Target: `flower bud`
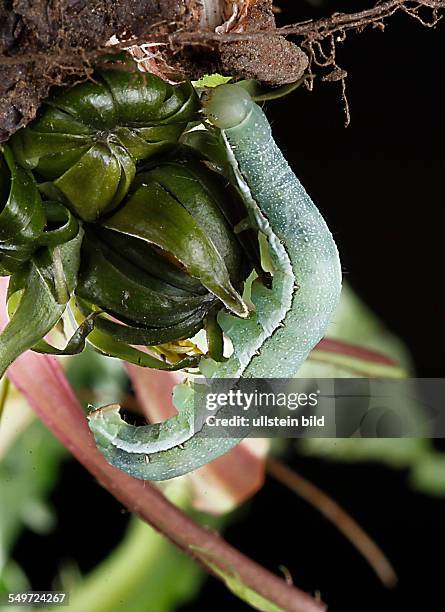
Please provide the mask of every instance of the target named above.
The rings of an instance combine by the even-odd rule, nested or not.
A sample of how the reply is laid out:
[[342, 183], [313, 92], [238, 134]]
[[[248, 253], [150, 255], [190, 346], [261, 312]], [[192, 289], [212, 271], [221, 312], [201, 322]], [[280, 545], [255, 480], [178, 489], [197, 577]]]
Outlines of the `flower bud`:
[[[188, 340], [205, 327], [211, 357], [223, 359], [222, 333], [215, 316], [224, 307], [242, 318], [249, 314], [241, 295], [242, 284], [252, 268], [249, 238], [242, 246], [234, 230], [247, 217], [243, 202], [235, 188], [202, 157], [206, 154], [178, 142], [189, 123], [197, 118], [198, 98], [190, 82], [172, 86], [153, 75], [109, 70], [97, 74], [96, 80], [60, 90], [46, 101], [36, 120], [13, 136], [0, 159], [0, 275], [10, 275], [8, 304], [11, 320], [0, 337], [0, 375], [24, 349], [59, 355], [81, 352], [87, 340], [99, 352], [144, 366], [168, 369], [196, 366], [198, 349]], [[66, 325], [77, 324], [63, 349], [50, 346], [43, 338], [63, 316]], [[215, 138], [212, 147], [220, 148]]]
[[45, 103], [39, 116], [33, 123], [13, 136], [11, 143], [16, 158], [23, 167], [35, 171], [36, 176], [51, 183], [53, 197], [55, 187], [63, 200], [77, 216], [86, 221], [93, 221], [116, 207], [124, 198], [135, 175], [137, 162], [164, 151], [177, 141], [187, 125], [194, 117], [198, 107], [197, 97], [191, 84], [172, 85], [153, 75], [112, 70], [106, 70], [96, 76], [95, 81], [83, 83], [57, 93]]
[[[116, 320], [99, 317], [96, 324], [99, 329], [114, 333], [127, 342], [142, 344], [157, 344], [189, 337], [203, 326], [206, 316], [220, 301], [237, 314], [243, 316], [248, 312], [236, 288], [245, 277], [247, 269], [242, 249], [225, 214], [234, 195], [225, 189], [220, 177], [196, 159], [172, 159], [155, 165], [138, 173], [128, 196], [116, 213], [97, 224], [86, 224], [81, 267], [76, 293], [84, 310], [87, 303], [91, 311], [98, 307]], [[125, 324], [125, 329], [116, 319]]]

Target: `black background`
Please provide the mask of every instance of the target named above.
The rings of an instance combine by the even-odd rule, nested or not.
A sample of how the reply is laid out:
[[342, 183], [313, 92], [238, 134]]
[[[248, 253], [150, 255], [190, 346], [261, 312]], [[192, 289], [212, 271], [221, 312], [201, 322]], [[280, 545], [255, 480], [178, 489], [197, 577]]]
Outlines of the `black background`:
[[[345, 274], [354, 288], [395, 334], [403, 338], [413, 355], [419, 377], [444, 376], [443, 348], [445, 315], [442, 262], [444, 231], [440, 213], [443, 205], [445, 95], [443, 90], [444, 24], [432, 32], [402, 14], [391, 19], [384, 34], [373, 30], [350, 36], [338, 52], [338, 62], [349, 74], [347, 85], [353, 123], [345, 130], [339, 84], [317, 82], [314, 94], [300, 90], [285, 99], [267, 105], [275, 136], [302, 182], [325, 215], [340, 247]], [[415, 493], [407, 483], [407, 474], [375, 464], [342, 465], [315, 459], [289, 458], [289, 463], [339, 501], [382, 546], [398, 571], [401, 585], [391, 593], [382, 587], [367, 564], [342, 536], [315, 511], [271, 479], [226, 532], [227, 540], [275, 572], [281, 564], [288, 568], [298, 586], [313, 593], [318, 589], [332, 612], [360, 612], [443, 609], [443, 564], [445, 501]], [[63, 478], [52, 499], [59, 512], [59, 527], [53, 535], [44, 539], [27, 531], [16, 546], [15, 556], [32, 578], [35, 589], [49, 588], [60, 561], [74, 556], [84, 571], [93, 567], [116, 544], [128, 520], [121, 507], [73, 461], [63, 467]], [[208, 580], [199, 600], [182, 610], [248, 610], [247, 606], [235, 598], [217, 580]], [[285, 22], [351, 9], [351, 2], [329, 2], [322, 11], [289, 0], [281, 2]], [[372, 3], [353, 2], [355, 11]]]
[[[274, 133], [295, 171], [323, 212], [339, 244], [346, 278], [365, 301], [385, 322], [389, 328], [405, 340], [414, 357], [418, 375], [424, 377], [443, 376], [445, 371], [442, 348], [444, 343], [445, 307], [442, 264], [443, 258], [442, 210], [443, 204], [445, 118], [444, 114], [443, 61], [445, 49], [445, 23], [432, 32], [404, 15], [391, 17], [384, 33], [369, 30], [359, 35], [351, 34], [345, 44], [338, 48], [338, 64], [348, 72], [347, 93], [351, 111], [351, 125], [345, 130], [339, 83], [317, 83], [314, 93], [298, 91], [291, 96], [269, 105], [268, 114], [274, 126]], [[305, 14], [292, 10], [293, 2], [283, 1], [283, 19], [289, 22], [314, 14], [313, 8]], [[351, 10], [351, 2], [328, 2], [329, 11]], [[353, 2], [354, 9], [370, 6], [370, 2]]]

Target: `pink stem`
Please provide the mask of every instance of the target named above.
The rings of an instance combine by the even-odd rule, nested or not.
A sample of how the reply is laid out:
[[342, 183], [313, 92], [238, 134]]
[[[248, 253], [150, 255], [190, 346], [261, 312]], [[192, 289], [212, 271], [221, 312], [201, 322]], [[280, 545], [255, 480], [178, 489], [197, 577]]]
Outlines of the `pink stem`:
[[282, 609], [293, 612], [318, 612], [325, 609], [324, 605], [265, 569], [232, 547], [216, 534], [200, 526], [167, 500], [160, 491], [151, 484], [133, 478], [109, 465], [97, 449], [81, 407], [67, 381], [60, 365], [55, 358], [28, 352], [21, 356], [9, 369], [8, 376], [17, 388], [22, 392], [41, 419], [61, 442], [107, 490], [132, 512], [151, 525], [191, 557], [198, 560], [210, 573], [214, 573], [211, 566], [219, 568], [226, 574], [237, 576], [242, 583]]
[[314, 351], [321, 351], [350, 356], [361, 360], [393, 366], [398, 364], [392, 359], [380, 353], [354, 344], [339, 340], [330, 338], [323, 338], [314, 349]]
[[[64, 374], [60, 364], [54, 357], [41, 355], [29, 351], [19, 357], [8, 370], [8, 377], [23, 394], [39, 417], [59, 440], [88, 471], [117, 499], [126, 507], [165, 536], [188, 555], [197, 560], [211, 573], [218, 573], [211, 567], [220, 569], [224, 574], [237, 577], [240, 582], [277, 606], [288, 612], [318, 612], [325, 610], [325, 606], [297, 588], [287, 583], [235, 549], [216, 534], [200, 526], [167, 500], [159, 490], [149, 483], [138, 480], [109, 465], [96, 447], [80, 404], [74, 394]], [[7, 320], [5, 302], [7, 279], [0, 277], [0, 327], [4, 326]]]

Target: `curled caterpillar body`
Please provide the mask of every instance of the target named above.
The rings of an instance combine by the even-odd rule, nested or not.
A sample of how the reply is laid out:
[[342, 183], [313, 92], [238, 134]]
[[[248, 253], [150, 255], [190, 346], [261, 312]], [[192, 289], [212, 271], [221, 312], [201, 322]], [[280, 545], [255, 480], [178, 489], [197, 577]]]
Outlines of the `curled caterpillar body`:
[[[255, 204], [260, 208], [266, 224], [259, 230], [265, 232], [269, 241], [278, 239], [283, 248], [276, 245], [270, 252], [279, 273], [282, 267], [285, 271], [287, 257], [292, 269], [287, 271], [297, 285], [292, 295], [292, 303], [283, 323], [263, 345], [260, 356], [252, 358], [244, 372], [244, 376], [255, 377], [292, 377], [305, 360], [308, 354], [323, 336], [338, 304], [341, 288], [341, 267], [337, 248], [333, 238], [323, 218], [287, 162], [273, 139], [270, 126], [262, 110], [251, 100], [246, 100], [246, 92], [237, 86], [223, 85], [211, 94], [206, 109], [209, 118], [221, 127], [237, 168], [239, 182], [246, 199], [252, 198], [250, 209], [255, 214]], [[224, 110], [231, 96], [231, 113], [244, 117], [240, 123], [229, 126]], [[285, 252], [280, 260], [280, 250]], [[268, 235], [271, 229], [275, 237]], [[274, 284], [279, 280], [274, 276]]]
[[[252, 225], [266, 238], [273, 271], [272, 288], [267, 288], [258, 280], [253, 283], [251, 297], [256, 309], [245, 321], [223, 312], [219, 312], [218, 321], [233, 345], [233, 353], [229, 360], [214, 367], [212, 373], [215, 378], [258, 377], [292, 377], [324, 334], [337, 306], [341, 289], [341, 270], [337, 248], [330, 232], [319, 212], [290, 168], [272, 137], [270, 126], [263, 112], [243, 89], [235, 85], [222, 85], [211, 92], [204, 102], [204, 112], [208, 122], [220, 130], [232, 171], [243, 194]], [[194, 432], [194, 386], [180, 385], [176, 390], [175, 403], [179, 411], [178, 415], [159, 425], [136, 428], [122, 421], [117, 408], [91, 413], [89, 422], [99, 447], [109, 462], [135, 476], [147, 480], [164, 480], [185, 474], [222, 455], [239, 442], [238, 438], [213, 439], [206, 437], [206, 425]]]

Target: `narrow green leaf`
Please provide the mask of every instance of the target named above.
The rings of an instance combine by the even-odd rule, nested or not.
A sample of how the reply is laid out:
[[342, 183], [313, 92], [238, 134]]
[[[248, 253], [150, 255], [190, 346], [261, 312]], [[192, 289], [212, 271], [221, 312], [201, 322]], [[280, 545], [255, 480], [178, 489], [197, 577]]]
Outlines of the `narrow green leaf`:
[[205, 75], [199, 79], [192, 82], [193, 86], [197, 88], [213, 88], [219, 85], [224, 84], [229, 82], [234, 77], [228, 76], [224, 76], [217, 73], [209, 74]]
[[[137, 349], [130, 345], [115, 339], [110, 335], [98, 329], [94, 329], [88, 336], [87, 341], [95, 350], [104, 355], [120, 359], [139, 366], [171, 371], [174, 371], [186, 368], [196, 367], [199, 358], [195, 356], [188, 357], [188, 356], [173, 364], [158, 358], [146, 352]], [[70, 303], [69, 310], [79, 326], [83, 321], [83, 317], [80, 311], [76, 305]]]
[[217, 321], [217, 312], [213, 311], [207, 316], [205, 326], [208, 347], [208, 351], [210, 358], [217, 362], [221, 362], [228, 360], [224, 356], [224, 339], [222, 330]]
[[28, 260], [36, 247], [36, 240], [43, 232], [46, 220], [37, 186], [30, 173], [17, 166], [9, 148], [4, 146], [3, 156], [0, 151], [0, 265], [7, 274], [13, 273]]
[[27, 282], [11, 319], [0, 335], [0, 378], [12, 362], [25, 351], [29, 349], [51, 330], [60, 318], [65, 308], [64, 305], [57, 304], [47, 283], [37, 265], [32, 260], [30, 264]]
[[258, 81], [251, 79], [237, 82], [237, 85], [247, 90], [254, 101], [258, 103], [278, 99], [290, 94], [291, 93], [303, 84], [308, 77], [306, 75], [295, 82], [273, 88], [260, 83]]
[[196, 295], [204, 295], [207, 291], [198, 280], [190, 276], [184, 270], [164, 256], [152, 245], [146, 242], [127, 235], [100, 227], [95, 227], [94, 232], [89, 227], [89, 234], [93, 235], [103, 242], [116, 253], [125, 254], [125, 258], [131, 263], [142, 271], [163, 282]]
[[69, 355], [73, 355], [81, 353], [85, 347], [87, 336], [94, 330], [95, 320], [99, 313], [96, 313], [91, 313], [76, 330], [66, 344], [64, 348], [60, 349], [55, 347], [43, 340], [39, 342], [32, 347], [33, 351], [44, 354], [48, 354], [60, 356]]
[[61, 89], [53, 98], [48, 100], [46, 104], [52, 107], [63, 111], [82, 124], [96, 130], [105, 130], [114, 127], [117, 122], [117, 111], [115, 102], [112, 93], [98, 81], [94, 82], [91, 80], [74, 87]]
[[49, 201], [44, 203], [44, 209], [48, 221], [54, 223], [63, 223], [57, 229], [46, 231], [38, 238], [38, 244], [42, 246], [53, 247], [70, 241], [75, 238], [79, 231], [79, 222], [68, 209], [58, 202]]
[[148, 176], [151, 181], [157, 183], [189, 212], [195, 222], [213, 244], [224, 261], [233, 282], [237, 282], [241, 279], [242, 259], [242, 251], [232, 229], [239, 219], [233, 219], [233, 213], [236, 208], [243, 214], [244, 207], [243, 202], [235, 197], [227, 183], [218, 173], [211, 171], [196, 159], [187, 155], [184, 160], [159, 163], [152, 169], [142, 173], [138, 179], [144, 182]]
[[[57, 282], [54, 277], [53, 262], [53, 251], [49, 249], [30, 261], [25, 271], [20, 271], [11, 277], [8, 292], [8, 308], [10, 316], [10, 321], [0, 335], [0, 378], [12, 362], [25, 351], [31, 348], [41, 340], [54, 326], [60, 319], [66, 307], [66, 303], [60, 303], [60, 293]], [[80, 258], [80, 247], [82, 239], [81, 229], [76, 238], [61, 246], [55, 247], [62, 266], [59, 272], [62, 276], [68, 299], [75, 287]]]
[[[207, 309], [196, 309], [190, 317], [172, 326], [158, 327], [140, 327], [133, 325], [123, 325], [109, 319], [104, 316], [100, 316], [95, 319], [95, 327], [99, 330], [111, 335], [115, 339], [131, 345], [146, 346], [163, 344], [171, 341], [185, 339], [193, 337], [202, 327], [203, 321], [206, 315]], [[86, 305], [85, 301], [77, 297], [77, 304], [82, 314], [86, 316], [91, 314], [95, 311]]]

